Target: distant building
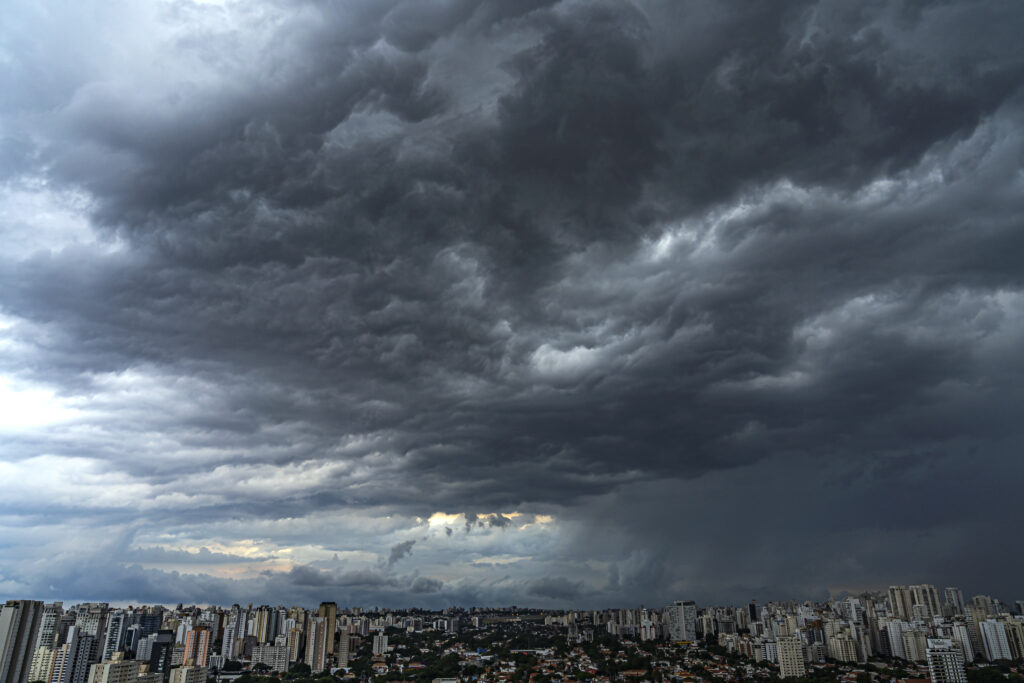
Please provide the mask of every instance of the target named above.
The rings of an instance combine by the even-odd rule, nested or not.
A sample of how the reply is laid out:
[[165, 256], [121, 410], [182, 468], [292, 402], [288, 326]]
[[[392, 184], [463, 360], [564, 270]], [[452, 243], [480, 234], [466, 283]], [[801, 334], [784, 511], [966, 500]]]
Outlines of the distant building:
[[101, 661], [109, 660], [115, 652], [121, 651], [124, 646], [128, 624], [127, 620], [128, 616], [122, 609], [109, 614], [107, 618], [102, 656]]
[[913, 597], [911, 591], [905, 586], [894, 585], [889, 587], [888, 594], [890, 609], [893, 616], [904, 621], [911, 621], [913, 613]]
[[916, 662], [926, 662], [927, 640], [925, 633], [917, 629], [911, 629], [903, 632], [902, 635], [903, 647], [906, 659]]
[[40, 646], [34, 652], [28, 679], [30, 683], [37, 682], [42, 682], [49, 683], [51, 678], [54, 658], [54, 650], [48, 646]]
[[999, 620], [989, 619], [980, 622], [978, 626], [986, 659], [992, 661], [1013, 659], [1010, 647], [1004, 626]]
[[185, 646], [183, 656], [183, 660], [186, 665], [191, 666], [207, 667], [208, 663], [211, 637], [211, 632], [209, 628], [205, 626], [199, 626], [187, 632], [185, 639]]
[[325, 620], [324, 627], [325, 631], [324, 648], [325, 652], [324, 657], [329, 660], [335, 651], [335, 635], [337, 628], [337, 605], [333, 602], [323, 602], [319, 605], [317, 616], [321, 617]]
[[329, 637], [333, 638], [333, 634], [328, 634], [328, 621], [326, 617], [312, 617], [309, 621], [308, 633], [306, 640], [306, 664], [310, 666], [312, 672], [325, 671], [328, 667], [328, 660], [326, 656], [326, 644]]
[[271, 671], [280, 672], [287, 672], [289, 663], [289, 648], [285, 645], [259, 645], [254, 648], [251, 663], [254, 668], [258, 664], [262, 664], [268, 667]]
[[27, 683], [40, 621], [43, 611], [43, 603], [39, 601], [23, 600], [8, 600], [0, 609], [0, 683]]
[[171, 669], [169, 683], [205, 683], [206, 677], [206, 669], [202, 667], [192, 666], [185, 666]]
[[849, 632], [843, 632], [830, 637], [828, 641], [828, 649], [831, 656], [838, 661], [843, 662], [857, 662], [858, 660], [856, 643]]
[[132, 660], [125, 660], [115, 654], [115, 658], [108, 662], [93, 664], [89, 673], [88, 683], [135, 683], [140, 671], [140, 662]]
[[944, 589], [945, 603], [949, 608], [952, 615], [963, 615], [965, 612], [965, 603], [962, 591], [956, 587], [947, 587]]
[[780, 678], [804, 677], [806, 673], [806, 669], [803, 643], [799, 636], [784, 636], [777, 639], [778, 659], [780, 670]]
[[927, 639], [927, 662], [932, 683], [967, 683], [967, 678], [963, 653], [959, 647], [951, 639]]
[[348, 668], [350, 655], [350, 646], [351, 642], [348, 633], [343, 631], [339, 640], [337, 655], [337, 665], [342, 668]]
[[44, 605], [39, 625], [35, 648], [45, 647], [52, 649], [58, 645], [59, 627], [63, 611], [61, 602], [57, 602]]
[[90, 656], [95, 643], [95, 637], [81, 632], [78, 626], [72, 626], [69, 630], [65, 642], [55, 651], [50, 683], [85, 683], [89, 673]]
[[927, 618], [934, 616], [941, 616], [942, 612], [937, 590], [934, 586], [926, 584], [910, 586], [912, 606], [921, 606], [920, 612]]
[[697, 613], [696, 604], [692, 601], [676, 601], [669, 609], [669, 638], [678, 641], [693, 641], [697, 640], [696, 627]]
[[174, 631], [165, 629], [159, 631], [152, 637], [148, 660], [150, 673], [160, 673], [165, 683], [169, 678], [174, 655], [175, 637]]

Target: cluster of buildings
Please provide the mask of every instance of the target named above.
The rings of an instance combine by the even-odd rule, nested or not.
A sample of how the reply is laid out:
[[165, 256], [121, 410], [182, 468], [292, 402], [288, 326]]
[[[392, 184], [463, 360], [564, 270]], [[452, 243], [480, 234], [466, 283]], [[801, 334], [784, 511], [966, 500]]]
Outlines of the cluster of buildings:
[[[379, 655], [389, 650], [386, 629], [458, 631], [461, 624], [460, 616], [394, 613], [363, 615], [358, 607], [340, 613], [334, 602], [324, 602], [316, 609], [234, 605], [230, 608], [181, 606], [171, 609], [160, 606], [113, 608], [108, 603], [84, 603], [65, 609], [61, 602], [49, 604], [28, 600], [10, 600], [0, 608], [0, 683], [205, 683], [207, 672], [223, 669], [227, 662], [239, 662], [258, 671], [285, 672], [298, 661], [307, 664], [313, 673], [348, 667], [350, 655], [364, 639], [372, 639], [372, 654]], [[466, 622], [479, 623], [479, 617]]]
[[962, 680], [948, 671], [962, 671], [966, 662], [1024, 661], [1024, 601], [1017, 601], [1013, 608], [989, 596], [979, 595], [966, 602], [960, 588], [946, 587], [941, 595], [934, 585], [891, 586], [885, 593], [868, 593], [825, 603], [772, 603], [698, 609], [693, 601], [678, 601], [662, 610], [617, 610], [591, 613], [583, 626], [577, 613], [548, 618], [549, 623], [565, 623], [571, 643], [593, 638], [587, 627], [642, 641], [664, 639], [686, 643], [711, 638], [728, 652], [778, 665], [781, 677], [798, 677], [806, 674], [808, 664], [830, 661], [862, 664], [871, 659], [898, 659], [937, 667], [932, 680]]
[[[570, 611], [451, 609], [436, 613], [417, 610], [364, 612], [359, 608], [340, 609], [331, 601], [316, 608], [233, 605], [229, 608], [188, 606], [112, 607], [105, 603], [85, 603], [68, 607], [28, 600], [9, 600], [0, 609], [0, 683], [204, 683], [210, 673], [244, 669], [262, 673], [283, 673], [298, 663], [307, 664], [311, 672], [346, 672], [358, 652], [373, 660], [367, 674], [382, 676], [423, 666], [411, 660], [395, 667], [395, 646], [388, 640], [425, 632], [449, 634], [455, 644], [461, 631], [488, 634], [488, 628], [514, 621], [552, 636], [564, 650], [578, 654], [589, 644], [623, 643], [652, 644], [689, 658], [695, 652], [716, 652], [774, 672], [782, 678], [803, 677], [816, 665], [857, 667], [871, 661], [904, 661], [907, 666], [926, 667], [932, 683], [966, 683], [966, 667], [975, 662], [1024, 662], [1024, 600], [1012, 608], [989, 596], [974, 596], [968, 603], [958, 588], [937, 589], [931, 585], [893, 586], [883, 593], [868, 593], [822, 603], [796, 602], [698, 607], [694, 601], [678, 601], [664, 608]], [[464, 664], [474, 666], [490, 656], [456, 650]], [[685, 681], [678, 657], [665, 674]], [[577, 664], [573, 679], [587, 678], [591, 669]]]

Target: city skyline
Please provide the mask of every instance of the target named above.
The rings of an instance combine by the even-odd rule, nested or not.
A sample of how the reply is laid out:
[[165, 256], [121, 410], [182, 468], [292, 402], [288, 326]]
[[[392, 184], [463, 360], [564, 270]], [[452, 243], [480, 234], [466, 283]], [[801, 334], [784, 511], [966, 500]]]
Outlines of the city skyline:
[[[869, 599], [885, 606], [894, 617], [914, 620], [913, 609], [915, 605], [924, 605], [929, 615], [964, 615], [968, 607], [982, 608], [987, 612], [997, 613], [1004, 612], [1024, 616], [1024, 599], [1008, 600], [986, 593], [971, 595], [958, 586], [941, 587], [929, 584], [893, 584], [884, 588], [834, 595], [822, 600], [790, 598], [786, 599], [760, 599], [756, 596], [731, 602], [700, 604], [691, 599], [678, 599], [664, 605], [606, 605], [600, 608], [567, 607], [563, 608], [522, 605], [447, 605], [441, 608], [431, 608], [415, 605], [396, 606], [380, 605], [347, 605], [334, 600], [320, 599], [304, 605], [288, 605], [314, 610], [325, 605], [331, 605], [335, 611], [353, 614], [389, 612], [443, 612], [449, 610], [521, 610], [556, 613], [603, 611], [621, 609], [645, 609], [670, 610], [673, 606], [686, 605], [701, 609], [734, 608], [762, 609], [777, 606], [812, 604], [820, 606], [840, 604], [846, 601]], [[44, 602], [54, 605], [82, 606], [101, 605], [112, 610], [155, 607], [171, 609], [169, 605], [131, 601], [121, 602], [95, 599], [43, 601], [21, 595], [16, 601]], [[248, 602], [248, 608], [269, 606], [273, 603], [282, 608], [286, 604], [263, 596], [258, 600]], [[231, 607], [225, 604], [192, 602], [178, 604], [178, 608]]]
[[938, 588], [929, 584], [891, 585], [886, 591], [816, 603], [750, 603], [737, 606], [699, 606], [692, 600], [678, 600], [664, 607], [572, 611], [518, 609], [513, 607], [429, 610], [366, 610], [325, 601], [314, 607], [157, 605], [116, 608], [102, 601], [75, 605], [11, 599], [0, 606], [0, 680], [9, 683], [219, 683], [226, 680], [253, 683], [315, 678], [367, 683], [414, 680], [420, 683], [505, 683], [540, 677], [547, 683], [569, 680], [606, 683], [639, 679], [748, 680], [807, 679], [861, 683], [930, 679], [931, 683], [1017, 682], [1024, 671], [1024, 599], [1016, 602], [1016, 611], [985, 594], [966, 600], [958, 587]]
[[718, 0], [294, 0], [6, 0], [0, 29], [0, 598], [244, 604], [265, 595], [285, 604], [448, 605], [604, 606], [785, 598], [818, 599], [906, 582], [1019, 599], [1024, 373], [1024, 4], [1002, 0], [737, 2]]

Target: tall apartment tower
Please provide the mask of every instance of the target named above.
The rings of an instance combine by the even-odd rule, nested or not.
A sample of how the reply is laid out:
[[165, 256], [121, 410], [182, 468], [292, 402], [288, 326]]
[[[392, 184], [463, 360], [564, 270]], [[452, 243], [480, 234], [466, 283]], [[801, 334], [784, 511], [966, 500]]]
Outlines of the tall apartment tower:
[[128, 616], [126, 612], [122, 610], [118, 610], [109, 614], [107, 621], [102, 656], [100, 661], [109, 661], [114, 653], [121, 651], [124, 647], [126, 634], [128, 625]]
[[806, 673], [803, 644], [800, 636], [782, 636], [777, 639], [778, 657], [780, 669], [780, 678], [804, 677]]
[[888, 595], [890, 607], [893, 615], [901, 620], [910, 621], [913, 617], [913, 597], [911, 591], [905, 586], [890, 586], [888, 590]]
[[59, 624], [63, 613], [62, 602], [57, 602], [50, 604], [46, 604], [43, 608], [36, 640], [35, 648], [43, 647], [52, 648], [56, 647], [59, 634]]
[[335, 653], [335, 636], [337, 621], [337, 605], [333, 602], [322, 602], [316, 615], [325, 619], [326, 640], [325, 641], [325, 657], [328, 658]]
[[52, 671], [54, 656], [54, 652], [52, 648], [47, 646], [40, 646], [34, 652], [28, 679], [30, 683], [37, 681], [41, 681], [49, 683]]
[[89, 662], [96, 640], [94, 636], [82, 632], [78, 626], [71, 626], [68, 631], [65, 642], [54, 652], [54, 658], [51, 673], [50, 683], [85, 683], [89, 670]]
[[140, 662], [133, 660], [125, 660], [121, 652], [115, 652], [110, 661], [92, 665], [87, 683], [135, 683], [140, 671]]
[[963, 615], [965, 612], [965, 603], [962, 591], [956, 587], [947, 587], [944, 589], [945, 603], [949, 607], [954, 615]]
[[697, 640], [696, 627], [696, 620], [697, 612], [695, 602], [691, 601], [676, 601], [669, 609], [669, 632], [671, 640], [684, 641], [693, 641]]
[[18, 600], [8, 600], [0, 609], [0, 683], [27, 683], [30, 668], [39, 625], [43, 609], [43, 603], [38, 601]]
[[927, 662], [932, 683], [967, 683], [967, 677], [963, 652], [951, 639], [927, 639]]
[[937, 590], [933, 585], [924, 584], [918, 585], [910, 586], [912, 605], [919, 605], [923, 606], [927, 617], [941, 616], [942, 613]]
[[175, 632], [168, 629], [162, 629], [153, 635], [149, 657], [149, 673], [160, 673], [165, 682], [169, 679], [172, 666], [172, 660], [175, 642]]
[[211, 632], [209, 628], [205, 626], [199, 626], [187, 632], [185, 639], [185, 646], [183, 658], [186, 666], [190, 666], [207, 667], [209, 659], [209, 652], [211, 636]]
[[337, 662], [339, 667], [348, 668], [350, 656], [350, 637], [346, 630], [341, 634], [337, 654]]
[[221, 651], [221, 655], [228, 661], [236, 659], [236, 638], [235, 625], [231, 623], [224, 627]]
[[989, 616], [993, 615], [997, 612], [994, 608], [992, 597], [985, 595], [977, 595], [972, 598], [972, 603], [975, 608], [981, 611], [982, 614]]
[[307, 634], [306, 651], [306, 663], [314, 673], [323, 671], [327, 669], [328, 663], [326, 656], [327, 624], [327, 617], [311, 617]]
[[988, 661], [993, 662], [999, 660], [1012, 660], [1013, 656], [1004, 625], [996, 619], [987, 619], [978, 624], [985, 656]]

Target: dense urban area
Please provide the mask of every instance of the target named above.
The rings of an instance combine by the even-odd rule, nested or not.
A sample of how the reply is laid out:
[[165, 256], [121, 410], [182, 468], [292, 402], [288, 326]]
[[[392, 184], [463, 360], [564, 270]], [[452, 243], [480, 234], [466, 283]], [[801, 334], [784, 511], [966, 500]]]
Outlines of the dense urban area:
[[1024, 682], [1024, 600], [1011, 606], [983, 594], [966, 601], [958, 588], [945, 588], [942, 601], [934, 585], [893, 586], [883, 593], [867, 593], [826, 602], [753, 602], [737, 607], [698, 606], [692, 601], [678, 601], [667, 607], [581, 611], [559, 611], [523, 608], [450, 608], [442, 611], [345, 608], [326, 601], [317, 608], [256, 606], [111, 606], [103, 602], [72, 605], [10, 599], [0, 610], [0, 683], [253, 683], [330, 681], [452, 683], [674, 682], [768, 680], [779, 679], [870, 683], [930, 680], [934, 683]]

